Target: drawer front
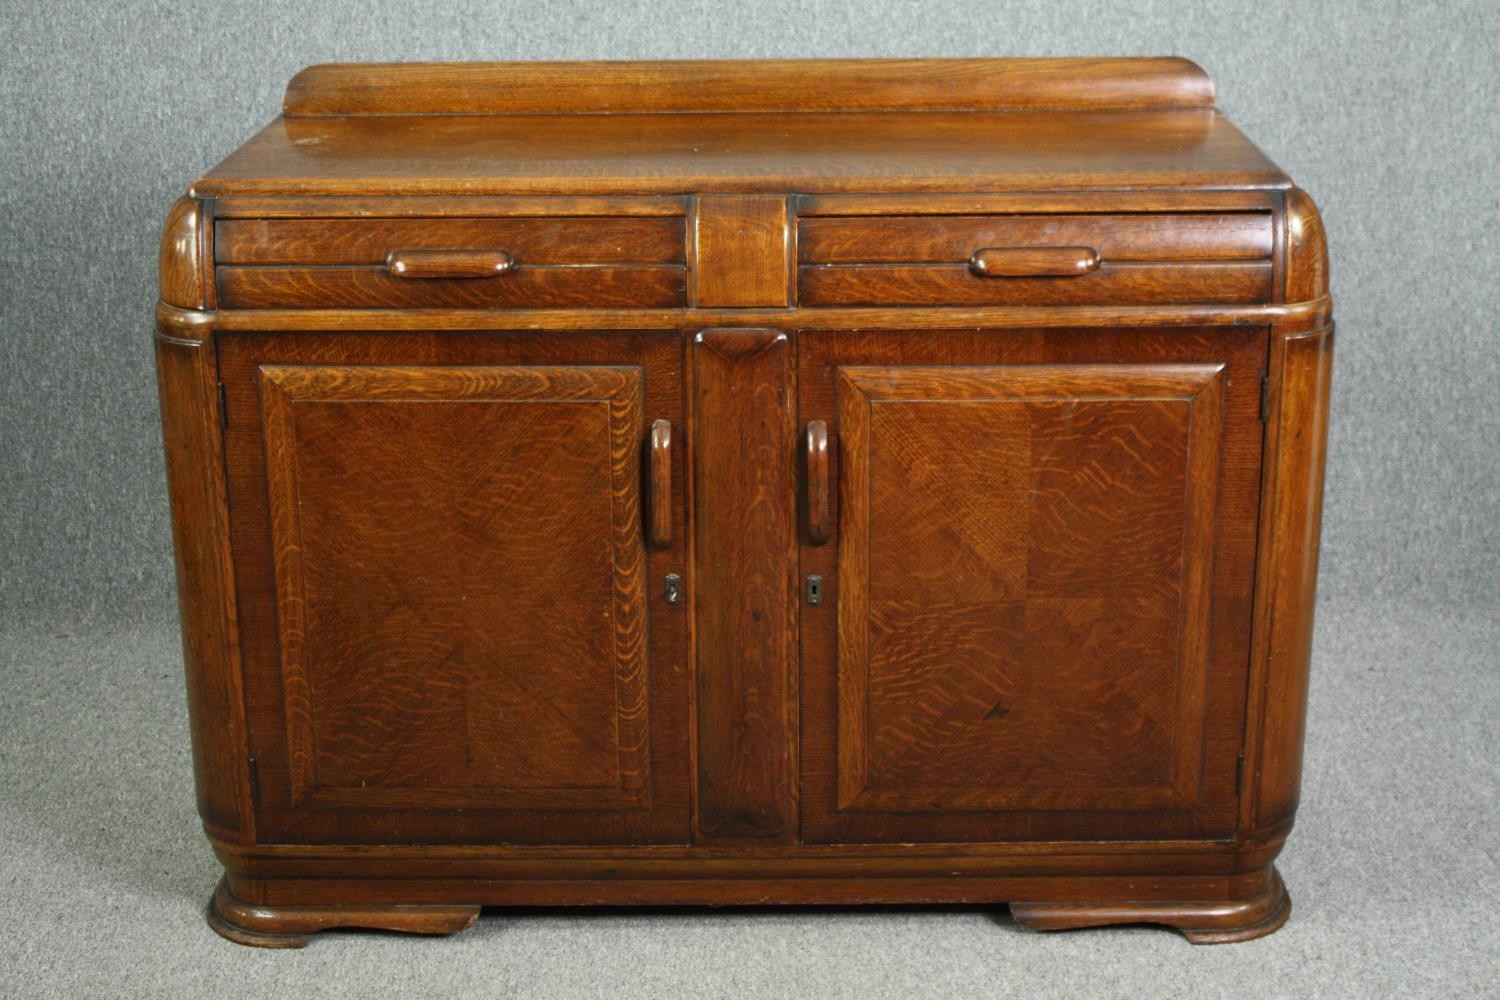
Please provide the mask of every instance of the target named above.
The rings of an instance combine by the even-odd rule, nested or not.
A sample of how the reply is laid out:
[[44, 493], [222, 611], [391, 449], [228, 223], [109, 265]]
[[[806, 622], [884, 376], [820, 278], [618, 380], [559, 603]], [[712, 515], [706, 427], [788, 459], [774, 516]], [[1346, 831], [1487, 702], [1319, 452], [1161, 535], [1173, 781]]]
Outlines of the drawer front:
[[672, 308], [685, 304], [685, 223], [681, 217], [657, 218], [231, 219], [218, 222], [215, 235], [219, 305], [225, 308]]
[[1247, 303], [1269, 300], [1271, 290], [1272, 216], [1263, 212], [1206, 213], [912, 216], [803, 218], [799, 223], [799, 303], [808, 306], [901, 305], [999, 305]]

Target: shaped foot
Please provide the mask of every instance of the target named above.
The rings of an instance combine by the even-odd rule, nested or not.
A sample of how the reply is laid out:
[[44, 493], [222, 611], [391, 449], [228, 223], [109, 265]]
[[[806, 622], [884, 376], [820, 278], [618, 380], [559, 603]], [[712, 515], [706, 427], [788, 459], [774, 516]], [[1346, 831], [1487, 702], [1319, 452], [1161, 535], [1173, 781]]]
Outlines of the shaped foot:
[[326, 929], [346, 927], [432, 935], [445, 935], [469, 928], [480, 914], [480, 906], [448, 905], [348, 905], [270, 906], [248, 903], [232, 895], [225, 878], [219, 883], [206, 913], [208, 925], [223, 937], [244, 945], [272, 948], [298, 948], [307, 944], [313, 934]]
[[1048, 931], [1122, 924], [1161, 924], [1176, 928], [1193, 944], [1216, 944], [1250, 940], [1271, 934], [1285, 923], [1291, 911], [1291, 901], [1280, 876], [1273, 867], [1267, 891], [1251, 899], [1230, 901], [1012, 902], [1009, 910], [1017, 923], [1032, 930]]

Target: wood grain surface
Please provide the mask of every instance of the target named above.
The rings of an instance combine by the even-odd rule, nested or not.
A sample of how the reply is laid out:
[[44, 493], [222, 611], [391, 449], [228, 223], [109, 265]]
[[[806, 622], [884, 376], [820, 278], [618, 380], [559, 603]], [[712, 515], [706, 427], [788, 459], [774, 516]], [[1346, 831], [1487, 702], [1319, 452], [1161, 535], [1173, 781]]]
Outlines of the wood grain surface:
[[1238, 331], [1047, 331], [1010, 335], [960, 331], [803, 333], [799, 355], [801, 415], [829, 421], [836, 481], [833, 545], [802, 548], [802, 571], [828, 580], [824, 605], [803, 608], [802, 805], [804, 839], [819, 842], [984, 840], [1058, 836], [1222, 836], [1234, 830], [1256, 526], [1259, 461], [1259, 382], [1267, 349], [1264, 328]]
[[189, 197], [178, 198], [169, 211], [161, 235], [158, 274], [159, 300], [184, 309], [206, 309], [215, 305], [212, 283], [212, 249], [215, 225], [212, 203]]
[[161, 242], [157, 350], [199, 813], [227, 876], [208, 914], [215, 931], [242, 943], [286, 947], [335, 925], [443, 933], [466, 926], [480, 905], [1003, 902], [1034, 929], [1158, 921], [1206, 944], [1270, 934], [1291, 907], [1274, 865], [1297, 810], [1309, 672], [1332, 346], [1327, 236], [1314, 203], [1216, 109], [1207, 75], [1180, 58], [349, 65], [310, 67], [288, 85], [285, 113], [198, 181], [169, 211]]
[[421, 308], [444, 307], [481, 308], [669, 308], [685, 304], [686, 278], [684, 268], [672, 266], [518, 266], [488, 278], [439, 278], [416, 281], [404, 280], [389, 273], [385, 266], [221, 266], [217, 268], [218, 297], [222, 308], [310, 309], [315, 308]]
[[1332, 372], [1334, 332], [1331, 326], [1310, 330], [1280, 332], [1272, 342], [1271, 361], [1275, 390], [1268, 402], [1267, 462], [1262, 534], [1265, 538], [1258, 594], [1263, 613], [1254, 646], [1256, 718], [1260, 720], [1247, 759], [1256, 779], [1248, 821], [1257, 829], [1288, 822], [1295, 814], [1300, 795], [1303, 747], [1311, 663], [1325, 458]]
[[517, 196], [447, 195], [438, 196], [404, 195], [389, 196], [365, 195], [324, 196], [313, 194], [302, 196], [233, 196], [212, 202], [215, 219], [288, 219], [315, 222], [328, 219], [493, 219], [596, 217], [603, 219], [685, 216], [687, 200], [684, 196], [574, 195], [521, 195]]
[[1017, 114], [902, 112], [319, 117], [276, 120], [191, 186], [199, 197], [339, 195], [364, 198], [397, 195], [679, 195], [686, 193], [824, 194], [1045, 192], [1163, 188], [1219, 193], [1226, 189], [1285, 189], [1291, 181], [1224, 117], [1212, 110], [1036, 111]]
[[792, 264], [792, 231], [787, 199], [782, 196], [752, 196], [718, 195], [697, 199], [695, 210], [690, 264], [693, 277], [693, 302], [699, 307], [778, 307], [790, 304]]
[[802, 306], [944, 305], [977, 304], [1009, 305], [1082, 304], [1129, 302], [1148, 304], [1189, 303], [1250, 303], [1264, 301], [1272, 291], [1272, 267], [1269, 261], [1192, 264], [1134, 262], [1101, 264], [1095, 271], [1064, 277], [988, 277], [975, 274], [968, 264], [920, 264], [806, 265], [799, 267], [798, 298]]
[[841, 443], [839, 801], [842, 810], [1145, 808], [1192, 806], [1198, 794], [1208, 619], [1207, 594], [1222, 387], [1220, 365], [843, 368], [838, 388]]
[[504, 251], [523, 264], [623, 264], [682, 263], [684, 259], [684, 222], [673, 218], [472, 218], [436, 218], [266, 219], [226, 219], [217, 223], [215, 231], [216, 260], [221, 264], [380, 264], [394, 251], [418, 249], [442, 250], [475, 249]]
[[187, 332], [161, 323], [154, 341], [165, 464], [168, 478], [188, 715], [191, 735], [197, 809], [207, 832], [223, 842], [253, 842], [256, 831], [248, 769], [248, 738], [234, 580], [235, 567], [229, 544], [230, 516], [221, 425], [222, 409], [217, 388], [213, 340], [192, 340], [176, 335]]
[[789, 842], [797, 838], [796, 526], [793, 456], [796, 452], [792, 349], [786, 333], [773, 330], [706, 330], [693, 336], [693, 378], [695, 554], [695, 638], [697, 765], [696, 835], [701, 842], [724, 838]]
[[423, 367], [318, 365], [260, 368], [292, 787], [291, 805], [619, 808], [639, 806], [648, 783], [644, 588], [638, 488], [642, 393], [639, 369], [565, 366]]
[[1134, 214], [969, 215], [838, 217], [805, 216], [798, 220], [798, 260], [803, 263], [855, 263], [964, 262], [983, 247], [1088, 246], [1108, 261], [1176, 260], [1241, 260], [1270, 259], [1273, 221], [1269, 212], [1138, 213]]
[[221, 343], [229, 426], [226, 432], [249, 689], [252, 752], [258, 761], [260, 825], [268, 834], [305, 840], [646, 842], [687, 838], [686, 762], [667, 753], [685, 739], [685, 630], [680, 612], [656, 601], [646, 585], [672, 553], [646, 553], [641, 488], [647, 417], [679, 417], [675, 343], [660, 337], [615, 335], [541, 344], [532, 334], [379, 337], [234, 336]]
[[283, 103], [286, 116], [436, 115], [678, 112], [956, 110], [1030, 110], [1038, 108], [1212, 108], [1213, 84], [1200, 67], [1181, 58], [1013, 58], [987, 59], [702, 60], [589, 62], [339, 63], [310, 66], [290, 80]]

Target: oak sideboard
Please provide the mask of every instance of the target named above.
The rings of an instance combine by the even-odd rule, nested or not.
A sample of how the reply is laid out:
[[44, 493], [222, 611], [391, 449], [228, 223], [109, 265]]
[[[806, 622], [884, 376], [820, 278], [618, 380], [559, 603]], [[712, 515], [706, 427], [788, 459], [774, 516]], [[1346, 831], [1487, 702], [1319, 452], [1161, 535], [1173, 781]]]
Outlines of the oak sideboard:
[[1134, 58], [323, 65], [291, 80], [281, 116], [193, 185], [169, 211], [162, 244], [156, 344], [199, 812], [225, 874], [208, 908], [215, 930], [243, 944], [291, 947], [332, 926], [446, 934], [470, 925], [484, 905], [999, 903], [1035, 930], [1140, 922], [1173, 925], [1195, 943], [1253, 939], [1282, 925], [1291, 903], [1273, 863], [1291, 828], [1299, 793], [1332, 348], [1326, 243], [1314, 203], [1215, 108], [1211, 80], [1185, 59]]

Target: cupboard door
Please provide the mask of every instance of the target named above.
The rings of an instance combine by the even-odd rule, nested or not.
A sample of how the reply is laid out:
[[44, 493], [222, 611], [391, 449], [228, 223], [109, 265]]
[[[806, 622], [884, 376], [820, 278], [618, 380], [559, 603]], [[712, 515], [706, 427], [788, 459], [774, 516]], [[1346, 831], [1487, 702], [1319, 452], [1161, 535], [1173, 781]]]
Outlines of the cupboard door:
[[938, 344], [882, 352], [873, 334], [865, 351], [808, 336], [802, 418], [834, 425], [838, 514], [833, 554], [809, 544], [803, 565], [832, 568], [827, 605], [804, 606], [805, 833], [813, 840], [1000, 839], [1217, 835], [1232, 828], [1239, 716], [1248, 654], [1249, 573], [1258, 421], [1252, 407], [1260, 363], [1240, 335], [1147, 339], [1141, 344], [1079, 332], [1107, 363], [1090, 362], [1080, 341], [954, 335], [941, 365], [918, 362]]
[[688, 818], [683, 769], [662, 746], [685, 729], [680, 614], [648, 599], [642, 460], [652, 420], [678, 420], [678, 386], [652, 397], [647, 361], [675, 381], [675, 349], [628, 336], [526, 357], [519, 340], [493, 335], [414, 344], [348, 336], [340, 349], [312, 338], [223, 340], [237, 558], [253, 569], [240, 590], [256, 608], [251, 616], [252, 737], [262, 789], [258, 820], [262, 839], [554, 841], [685, 840]]

